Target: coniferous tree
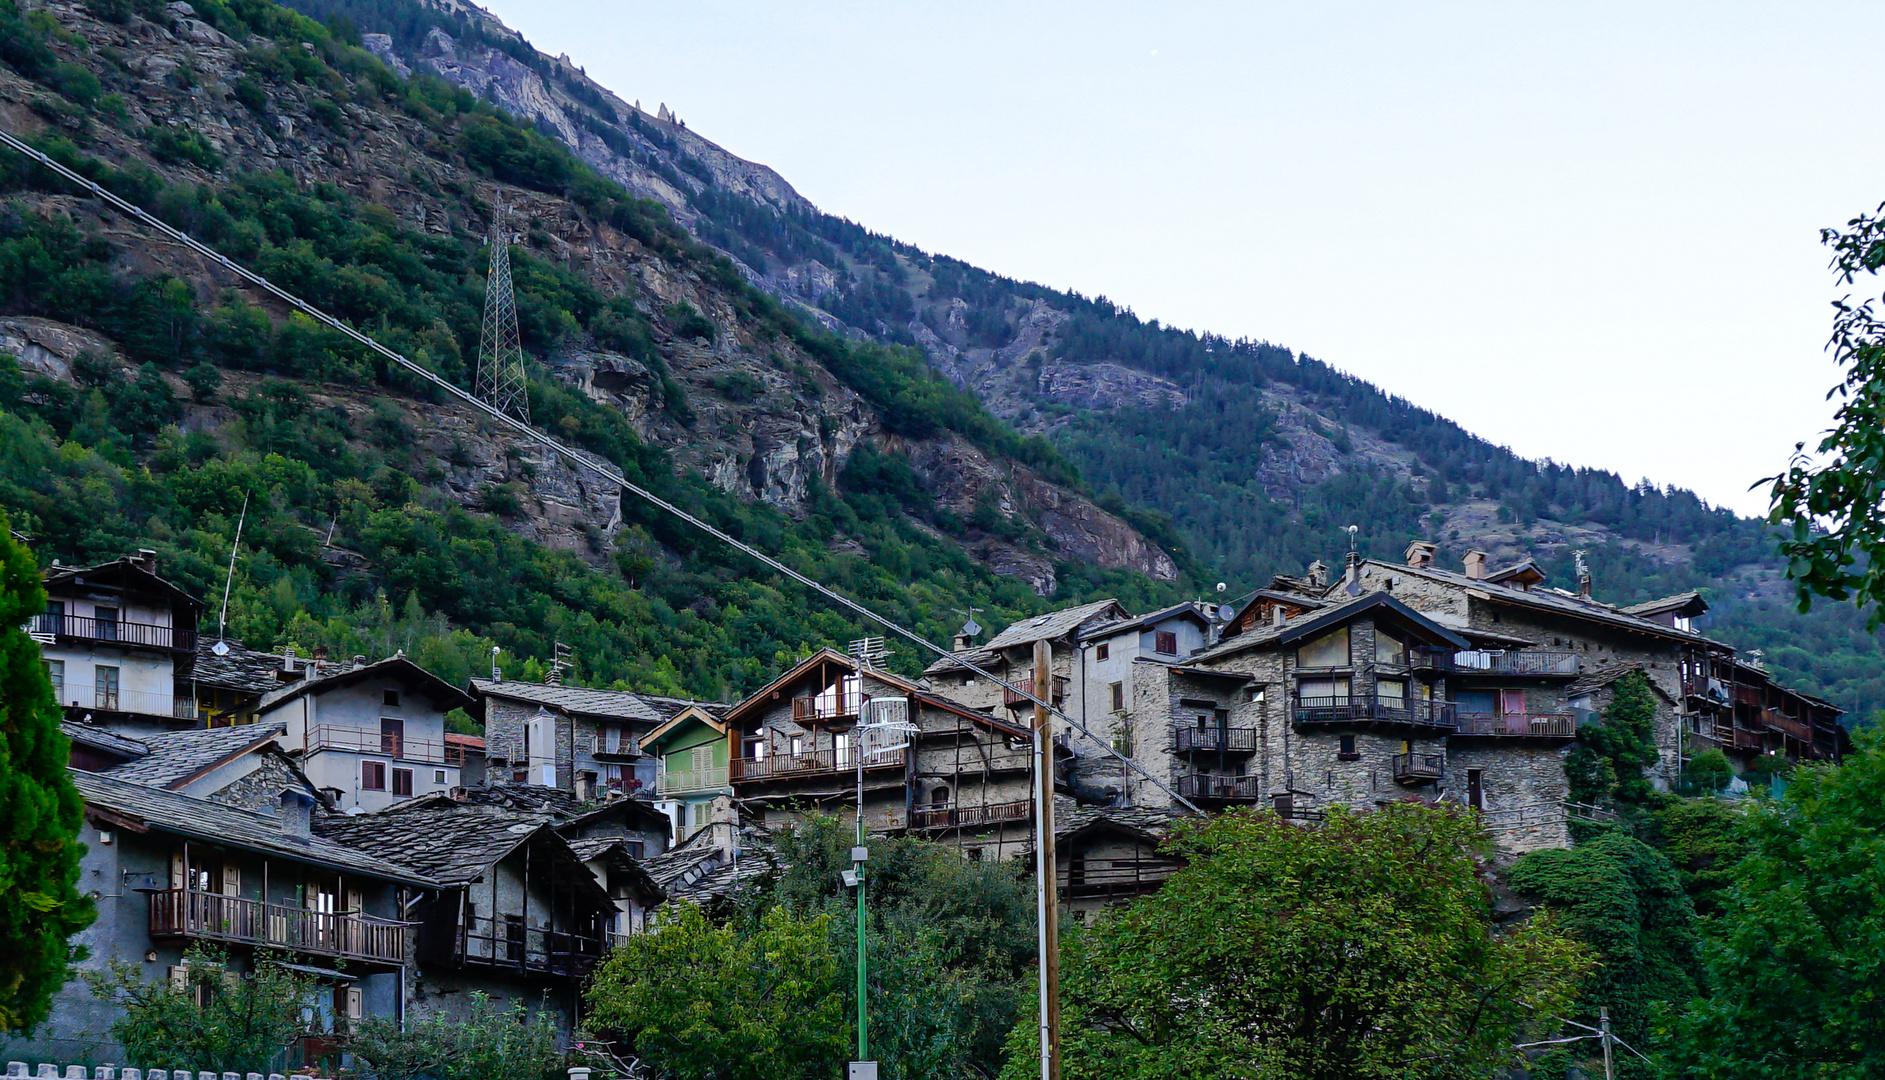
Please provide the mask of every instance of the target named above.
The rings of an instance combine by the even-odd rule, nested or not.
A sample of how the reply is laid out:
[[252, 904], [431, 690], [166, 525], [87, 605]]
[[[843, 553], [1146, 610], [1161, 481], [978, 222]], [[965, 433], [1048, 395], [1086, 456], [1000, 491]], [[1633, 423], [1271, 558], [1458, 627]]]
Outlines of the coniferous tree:
[[71, 976], [68, 937], [93, 921], [93, 905], [78, 893], [82, 801], [65, 773], [69, 743], [59, 730], [58, 710], [36, 646], [20, 627], [31, 616], [44, 610], [45, 598], [35, 559], [13, 536], [0, 515], [0, 1030], [24, 1033], [46, 1017], [52, 995]]

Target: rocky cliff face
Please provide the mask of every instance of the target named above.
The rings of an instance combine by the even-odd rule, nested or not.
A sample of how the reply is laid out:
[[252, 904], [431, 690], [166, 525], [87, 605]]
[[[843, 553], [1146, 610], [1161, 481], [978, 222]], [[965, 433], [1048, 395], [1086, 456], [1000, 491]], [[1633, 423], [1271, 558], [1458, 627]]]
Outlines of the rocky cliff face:
[[[853, 448], [867, 441], [937, 465], [918, 469], [940, 503], [973, 508], [986, 488], [998, 488], [1001, 511], [1037, 528], [1046, 541], [1039, 552], [971, 530], [957, 539], [994, 565], [1051, 592], [1054, 560], [1071, 558], [1169, 579], [1176, 575], [1171, 557], [1085, 498], [953, 435], [922, 442], [896, 439], [867, 400], [796, 344], [753, 325], [733, 295], [690, 262], [652, 249], [559, 197], [499, 182], [474, 171], [416, 117], [357, 93], [336, 108], [317, 84], [292, 79], [259, 83], [250, 72], [254, 54], [274, 47], [262, 38], [240, 43], [199, 18], [187, 2], [169, 3], [162, 17], [106, 22], [69, 0], [36, 4], [72, 36], [60, 49], [126, 103], [121, 124], [102, 124], [49, 112], [39, 85], [0, 70], [0, 122], [14, 132], [44, 131], [50, 118], [87, 140], [86, 152], [121, 165], [134, 161], [162, 176], [214, 185], [247, 172], [283, 170], [301, 185], [330, 184], [378, 207], [412, 230], [469, 243], [490, 231], [493, 206], [506, 205], [524, 251], [581, 274], [604, 296], [631, 296], [652, 329], [660, 361], [685, 398], [691, 423], [664, 406], [663, 378], [646, 363], [574, 336], [540, 359], [555, 378], [622, 413], [639, 435], [728, 491], [800, 514], [815, 486], [834, 487]], [[652, 118], [608, 95], [578, 110], [565, 85], [581, 75], [563, 59], [532, 67], [490, 47], [468, 50], [435, 28], [410, 56], [393, 52], [390, 40], [369, 34], [366, 44], [392, 66], [436, 73], [556, 133], [601, 171], [687, 215], [686, 183], [707, 184], [785, 211], [805, 204], [775, 173], [721, 151], [674, 121]], [[416, 440], [442, 464], [426, 481], [469, 506], [495, 485], [521, 493], [516, 528], [556, 546], [602, 552], [621, 519], [613, 495], [451, 409], [399, 402]], [[176, 273], [207, 302], [238, 282], [84, 200], [42, 196], [36, 201], [91, 221], [125, 250], [128, 269]], [[82, 331], [32, 319], [0, 323], [0, 342], [37, 370], [64, 380], [78, 351], [114, 347]], [[151, 131], [200, 133], [208, 152], [159, 160], [148, 149]], [[355, 414], [370, 408], [372, 395], [354, 387], [309, 387], [316, 399]], [[680, 304], [706, 316], [711, 334], [673, 318]], [[598, 106], [631, 116], [599, 135]], [[214, 410], [197, 410], [188, 422], [209, 428], [224, 420]], [[248, 298], [281, 318], [288, 312], [265, 294]], [[685, 158], [693, 174], [664, 165]]]

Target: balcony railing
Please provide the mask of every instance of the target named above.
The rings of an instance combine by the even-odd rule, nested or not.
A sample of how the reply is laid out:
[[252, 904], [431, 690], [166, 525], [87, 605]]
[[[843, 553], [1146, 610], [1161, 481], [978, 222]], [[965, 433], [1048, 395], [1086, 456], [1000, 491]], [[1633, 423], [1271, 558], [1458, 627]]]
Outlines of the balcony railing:
[[1393, 775], [1396, 781], [1405, 783], [1434, 781], [1445, 778], [1445, 754], [1423, 754], [1411, 752], [1395, 755], [1392, 760]]
[[1812, 741], [1813, 735], [1810, 724], [1773, 710], [1764, 710], [1761, 720], [1767, 727], [1784, 733], [1798, 740], [1808, 742]]
[[316, 912], [297, 907], [186, 889], [173, 889], [150, 893], [149, 933], [152, 938], [182, 938], [243, 944], [311, 955], [340, 958], [373, 964], [402, 965], [406, 956], [406, 924], [356, 915]]
[[[1015, 710], [1034, 707], [1032, 699], [1027, 694], [1004, 688], [1003, 695], [1003, 706], [1011, 710]], [[1058, 706], [1064, 702], [1066, 691], [1069, 681], [1068, 676], [1051, 676], [1051, 703]], [[1033, 679], [1031, 674], [1023, 673], [1020, 681], [1015, 682], [1015, 686], [1030, 693], [1033, 689]]]
[[639, 736], [624, 733], [614, 738], [603, 736], [598, 738], [593, 753], [597, 758], [611, 758], [620, 757], [626, 758], [642, 756]]
[[30, 618], [27, 628], [28, 632], [83, 642], [100, 643], [185, 652], [194, 652], [196, 645], [195, 631], [164, 625], [114, 619], [101, 620], [91, 616], [45, 613]]
[[1432, 672], [1449, 672], [1455, 669], [1455, 658], [1453, 650], [1420, 647], [1408, 650], [1406, 666], [1415, 671]]
[[459, 936], [458, 957], [461, 963], [560, 976], [587, 977], [604, 955], [606, 941], [602, 934], [580, 934], [525, 924], [522, 920], [474, 918], [465, 921]]
[[87, 688], [54, 684], [54, 691], [62, 706], [193, 721], [199, 716], [198, 704], [194, 698], [164, 693], [138, 691], [96, 686]]
[[716, 790], [729, 786], [729, 770], [724, 767], [710, 767], [701, 769], [683, 770], [664, 770], [657, 775], [656, 789], [658, 794], [667, 795]]
[[1455, 670], [1463, 674], [1485, 674], [1531, 676], [1576, 676], [1582, 667], [1579, 654], [1563, 651], [1514, 650], [1510, 651], [1460, 651], [1455, 656]]
[[811, 721], [853, 717], [858, 714], [862, 700], [861, 689], [854, 687], [846, 690], [792, 699], [792, 719], [796, 724]]
[[1576, 736], [1576, 717], [1568, 713], [1538, 714], [1459, 712], [1453, 734], [1464, 736], [1531, 738], [1571, 738]]
[[1294, 719], [1297, 724], [1344, 723], [1360, 721], [1439, 728], [1452, 728], [1457, 714], [1457, 705], [1449, 701], [1426, 701], [1357, 695], [1318, 697], [1297, 697], [1294, 704]]
[[[840, 752], [830, 749], [791, 754], [769, 754], [762, 758], [735, 758], [729, 775], [733, 783], [789, 779], [794, 777], [855, 770], [859, 766], [853, 751]], [[863, 764], [865, 769], [902, 768], [905, 761], [905, 750], [876, 751], [866, 755]]]
[[400, 761], [436, 765], [463, 766], [467, 748], [460, 744], [415, 739], [399, 734], [329, 725], [318, 725], [309, 733], [307, 744], [308, 753], [327, 750], [387, 756]]
[[1033, 810], [1032, 799], [999, 803], [961, 806], [934, 806], [918, 808], [912, 814], [910, 827], [921, 830], [969, 827], [1030, 820]]
[[1257, 731], [1253, 728], [1208, 728], [1177, 728], [1175, 749], [1179, 752], [1208, 751], [1231, 752], [1254, 752], [1257, 748]]
[[1178, 791], [1184, 797], [1228, 801], [1257, 801], [1261, 796], [1259, 785], [1260, 778], [1255, 776], [1221, 776], [1201, 774], [1182, 775], [1178, 779]]

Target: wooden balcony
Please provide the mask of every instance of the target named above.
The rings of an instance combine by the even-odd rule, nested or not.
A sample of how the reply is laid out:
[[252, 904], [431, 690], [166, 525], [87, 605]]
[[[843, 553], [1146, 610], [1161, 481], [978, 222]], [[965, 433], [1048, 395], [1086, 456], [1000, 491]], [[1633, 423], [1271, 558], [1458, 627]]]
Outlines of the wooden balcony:
[[[769, 754], [762, 758], [736, 758], [731, 762], [730, 779], [732, 783], [775, 782], [806, 776], [856, 771], [858, 765], [853, 750], [840, 753], [833, 748], [796, 754]], [[866, 770], [904, 768], [906, 751], [899, 749], [867, 754], [863, 764]]]
[[[1003, 706], [1011, 710], [1032, 709], [1035, 702], [1026, 694], [1003, 688]], [[1056, 708], [1063, 704], [1069, 680], [1067, 676], [1051, 676], [1052, 691], [1050, 701]], [[1033, 683], [1031, 674], [1024, 673], [1021, 681], [1014, 684], [1021, 689], [1031, 692]]]
[[972, 828], [1011, 822], [1024, 822], [1031, 819], [1033, 812], [1032, 799], [990, 804], [921, 807], [912, 812], [910, 827], [917, 830], [936, 830], [954, 828]]
[[194, 698], [170, 694], [138, 691], [106, 686], [79, 687], [55, 683], [53, 689], [61, 705], [66, 708], [177, 720], [194, 721], [199, 718], [198, 703]]
[[1813, 737], [1812, 729], [1809, 723], [1771, 709], [1764, 710], [1761, 718], [1764, 725], [1773, 730], [1781, 732], [1802, 742], [1811, 742]]
[[1257, 731], [1253, 728], [1226, 728], [1209, 727], [1203, 728], [1180, 728], [1176, 730], [1175, 751], [1182, 753], [1205, 751], [1249, 753], [1257, 749]]
[[330, 725], [318, 725], [308, 734], [307, 751], [311, 754], [318, 751], [336, 751], [384, 756], [403, 762], [436, 765], [463, 766], [466, 750], [462, 744], [428, 741], [386, 732]]
[[858, 715], [862, 701], [861, 689], [852, 686], [848, 691], [839, 691], [793, 698], [791, 704], [791, 718], [796, 723], [803, 724], [826, 720], [850, 718]]
[[475, 918], [466, 921], [459, 934], [457, 961], [463, 965], [495, 968], [556, 977], [587, 978], [605, 954], [607, 943], [604, 933], [581, 934], [552, 929], [546, 926], [532, 926], [515, 917]]
[[196, 646], [195, 631], [164, 625], [113, 619], [102, 620], [88, 616], [46, 613], [32, 617], [27, 626], [28, 633], [49, 636], [63, 643], [90, 645], [102, 644], [173, 652], [194, 653]]
[[1569, 713], [1546, 713], [1540, 714], [1460, 712], [1456, 714], [1456, 722], [1452, 735], [1462, 737], [1517, 738], [1569, 740], [1576, 737], [1576, 717]]
[[1461, 651], [1455, 655], [1454, 670], [1461, 675], [1540, 676], [1574, 677], [1581, 672], [1581, 654], [1566, 651], [1508, 650], [1504, 651]]
[[1297, 725], [1350, 724], [1449, 730], [1454, 726], [1457, 710], [1456, 704], [1448, 701], [1376, 697], [1364, 694], [1326, 697], [1297, 697], [1294, 702], [1293, 719]]
[[1182, 775], [1178, 779], [1178, 793], [1187, 798], [1231, 802], [1254, 802], [1260, 799], [1259, 776], [1222, 776], [1201, 774]]
[[343, 959], [366, 965], [399, 967], [407, 955], [406, 925], [402, 923], [354, 915], [315, 912], [301, 908], [186, 889], [172, 889], [150, 893], [149, 934], [153, 939], [202, 940], [280, 950], [305, 955]]
[[634, 759], [642, 756], [639, 736], [624, 734], [615, 739], [599, 738], [592, 752], [593, 756], [599, 760], [609, 761]]
[[1393, 777], [1397, 782], [1407, 784], [1434, 782], [1445, 778], [1445, 754], [1424, 754], [1411, 752], [1395, 755], [1392, 760]]

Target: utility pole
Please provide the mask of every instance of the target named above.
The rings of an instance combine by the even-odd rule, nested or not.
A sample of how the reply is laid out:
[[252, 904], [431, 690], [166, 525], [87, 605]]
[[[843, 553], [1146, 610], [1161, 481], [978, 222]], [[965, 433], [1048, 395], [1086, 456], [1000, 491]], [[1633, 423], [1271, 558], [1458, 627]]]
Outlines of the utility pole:
[[[1036, 815], [1036, 870], [1038, 886], [1038, 919], [1040, 1054], [1041, 1080], [1060, 1080], [1057, 900], [1058, 896], [1055, 842], [1052, 736], [1047, 707], [1036, 704], [1033, 735]], [[1052, 701], [1051, 647], [1045, 639], [1035, 642], [1033, 693], [1038, 702]]]
[[864, 747], [860, 729], [857, 745], [852, 749], [857, 761], [857, 798], [855, 839], [852, 854], [856, 879], [857, 907], [857, 1062], [869, 1062], [867, 1011], [867, 967], [865, 862], [867, 857], [864, 835]]
[[1599, 1026], [1603, 1052], [1604, 1070], [1606, 1080], [1614, 1080], [1615, 1075], [1614, 1070], [1612, 1046], [1611, 1023], [1607, 1007], [1600, 1007], [1600, 1022]]

